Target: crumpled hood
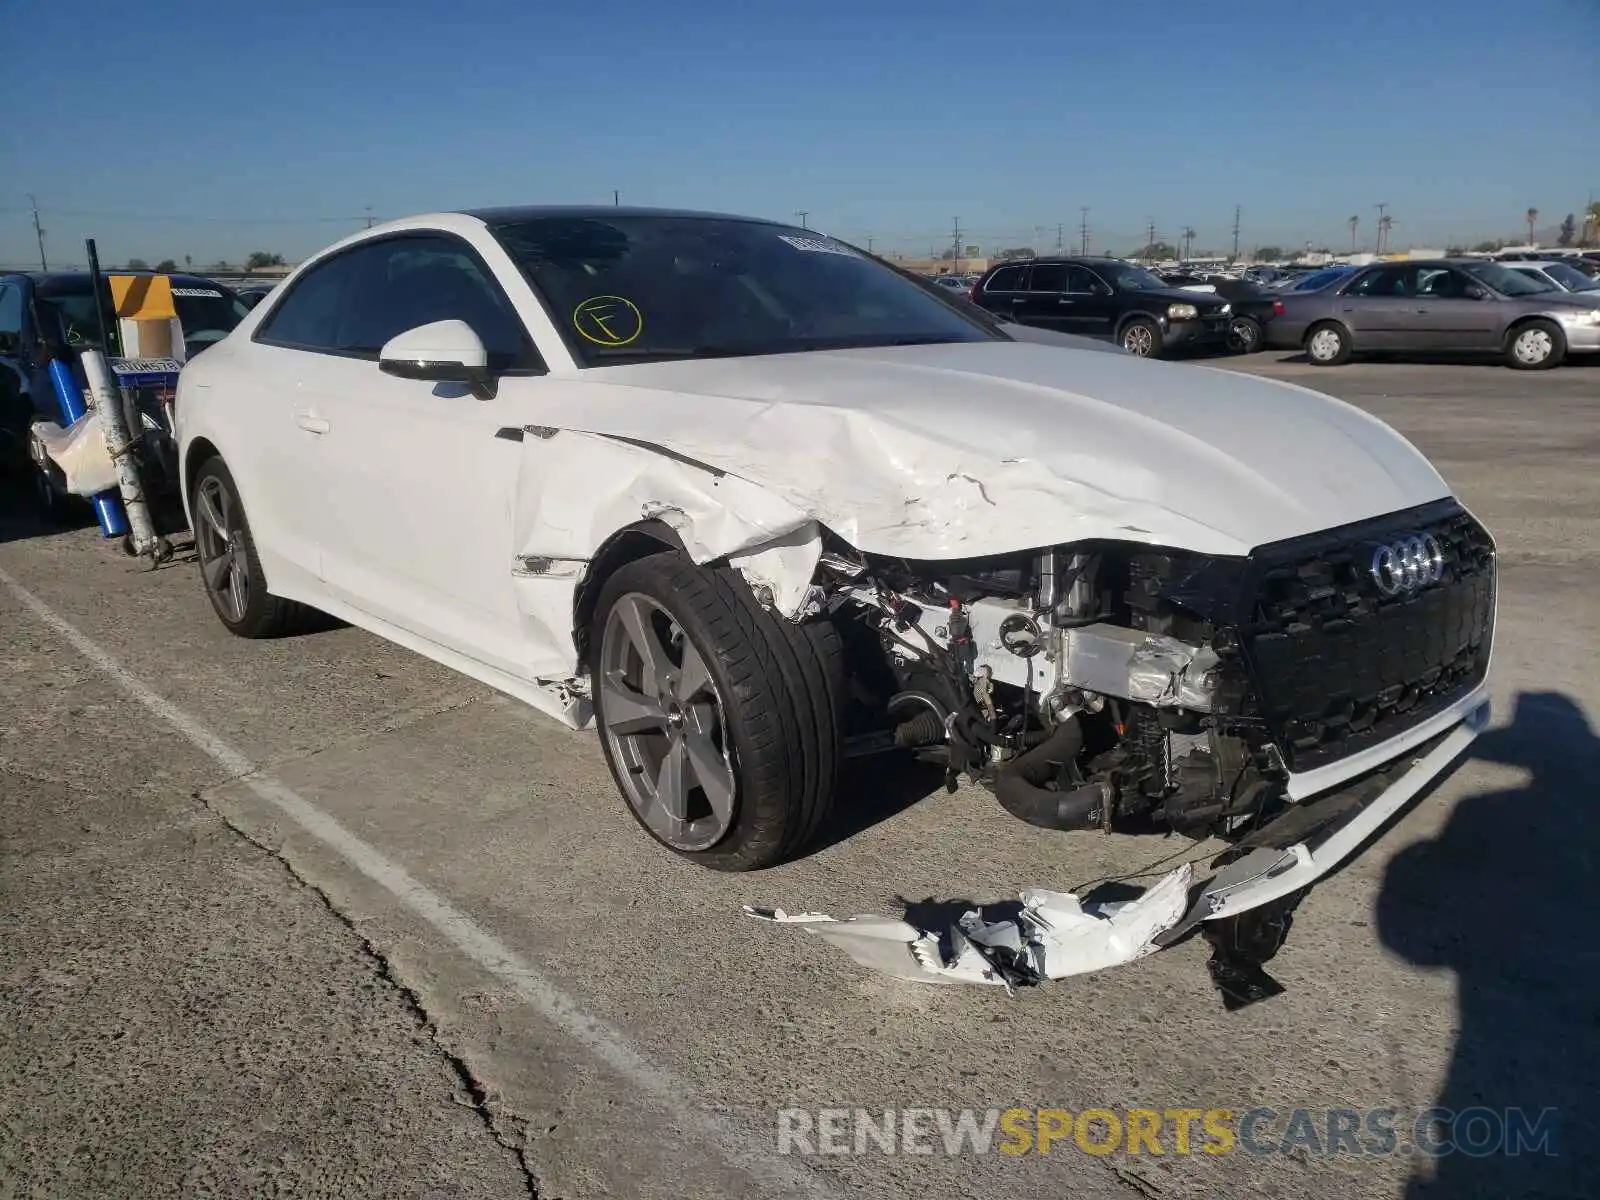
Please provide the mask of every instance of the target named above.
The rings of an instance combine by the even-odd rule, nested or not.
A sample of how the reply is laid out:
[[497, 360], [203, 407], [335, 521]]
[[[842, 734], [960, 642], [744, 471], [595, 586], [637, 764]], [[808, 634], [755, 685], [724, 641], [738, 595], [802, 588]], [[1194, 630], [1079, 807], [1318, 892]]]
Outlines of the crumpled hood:
[[549, 424], [650, 442], [768, 488], [863, 550], [912, 558], [945, 558], [1004, 552], [1089, 538], [1113, 538], [1237, 555], [1269, 542], [1411, 507], [1450, 494], [1445, 482], [1415, 448], [1387, 425], [1345, 403], [1301, 387], [1216, 369], [1040, 345], [988, 342], [641, 364], [583, 372], [580, 386], [540, 407]]

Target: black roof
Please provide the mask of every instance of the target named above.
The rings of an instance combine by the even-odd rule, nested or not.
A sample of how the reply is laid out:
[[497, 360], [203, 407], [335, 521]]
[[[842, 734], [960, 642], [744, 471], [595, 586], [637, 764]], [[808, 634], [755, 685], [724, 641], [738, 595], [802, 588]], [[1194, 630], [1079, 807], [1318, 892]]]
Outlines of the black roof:
[[743, 221], [777, 225], [784, 224], [764, 218], [704, 211], [658, 208], [597, 205], [568, 206], [513, 206], [458, 210], [464, 215], [473, 216], [492, 226], [539, 219], [604, 219], [618, 217], [691, 218]]

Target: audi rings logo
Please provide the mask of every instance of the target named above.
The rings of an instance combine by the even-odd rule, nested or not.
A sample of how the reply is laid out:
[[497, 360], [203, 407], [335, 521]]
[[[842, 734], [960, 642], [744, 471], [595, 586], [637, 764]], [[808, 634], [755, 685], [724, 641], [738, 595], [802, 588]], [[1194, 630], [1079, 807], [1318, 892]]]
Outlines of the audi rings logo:
[[1370, 565], [1370, 574], [1377, 587], [1386, 596], [1413, 593], [1442, 579], [1444, 571], [1444, 554], [1440, 543], [1433, 535], [1413, 534], [1377, 547], [1374, 551]]

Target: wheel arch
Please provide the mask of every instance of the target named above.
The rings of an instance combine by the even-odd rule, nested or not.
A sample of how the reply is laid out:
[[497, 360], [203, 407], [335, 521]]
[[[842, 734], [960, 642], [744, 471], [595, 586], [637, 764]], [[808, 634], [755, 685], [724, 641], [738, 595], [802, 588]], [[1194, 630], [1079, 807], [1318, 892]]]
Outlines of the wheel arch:
[[1114, 336], [1119, 342], [1128, 326], [1138, 320], [1143, 320], [1155, 325], [1158, 331], [1162, 331], [1162, 318], [1156, 314], [1145, 310], [1135, 309], [1125, 313], [1118, 319], [1114, 332]]
[[597, 549], [573, 593], [573, 641], [580, 670], [590, 667], [589, 632], [597, 603], [608, 579], [625, 565], [651, 555], [668, 551], [687, 553], [683, 539], [672, 526], [659, 519], [647, 519], [627, 526], [610, 535]]

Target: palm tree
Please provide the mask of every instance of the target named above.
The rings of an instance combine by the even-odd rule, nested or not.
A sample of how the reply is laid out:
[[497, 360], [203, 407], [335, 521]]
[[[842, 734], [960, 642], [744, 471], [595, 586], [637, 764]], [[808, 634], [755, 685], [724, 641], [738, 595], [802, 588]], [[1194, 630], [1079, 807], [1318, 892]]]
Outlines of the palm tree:
[[1534, 229], [1539, 216], [1539, 210], [1534, 207], [1529, 207], [1526, 212], [1526, 220], [1528, 227], [1528, 243], [1532, 246], [1534, 239]]
[[1378, 238], [1380, 252], [1389, 245], [1389, 235], [1393, 225], [1393, 218], [1387, 214], [1380, 218]]
[[1359, 216], [1353, 215], [1347, 219], [1351, 237], [1351, 248], [1352, 254], [1357, 250], [1357, 234], [1360, 221]]

